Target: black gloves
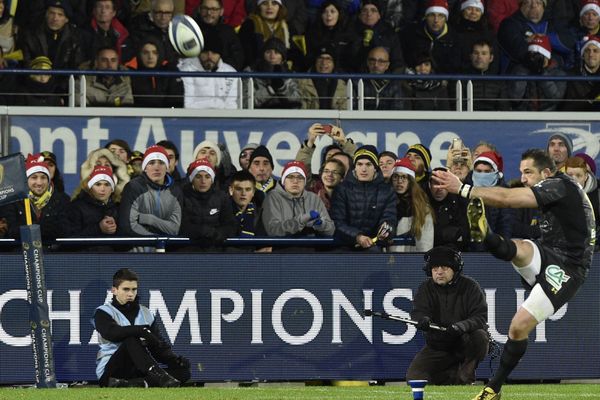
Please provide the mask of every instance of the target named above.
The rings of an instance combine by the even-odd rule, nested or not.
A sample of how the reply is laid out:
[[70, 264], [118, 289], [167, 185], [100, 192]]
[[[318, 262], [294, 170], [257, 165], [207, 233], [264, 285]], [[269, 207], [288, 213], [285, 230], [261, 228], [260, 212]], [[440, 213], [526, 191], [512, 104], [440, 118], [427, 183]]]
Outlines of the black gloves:
[[462, 336], [463, 333], [465, 333], [463, 329], [459, 325], [455, 324], [452, 324], [446, 328], [446, 333], [451, 336], [453, 337], [457, 337]]
[[190, 361], [186, 358], [182, 356], [178, 356], [172, 360], [168, 363], [169, 368], [177, 368], [188, 369], [192, 366], [191, 365]]
[[418, 330], [426, 331], [430, 330], [431, 322], [431, 318], [429, 317], [424, 317], [420, 319], [417, 324], [416, 327]]
[[144, 326], [140, 326], [139, 329], [138, 333], [141, 339], [149, 346], [154, 347], [160, 345], [160, 341], [156, 335], [154, 335], [149, 326], [145, 325]]

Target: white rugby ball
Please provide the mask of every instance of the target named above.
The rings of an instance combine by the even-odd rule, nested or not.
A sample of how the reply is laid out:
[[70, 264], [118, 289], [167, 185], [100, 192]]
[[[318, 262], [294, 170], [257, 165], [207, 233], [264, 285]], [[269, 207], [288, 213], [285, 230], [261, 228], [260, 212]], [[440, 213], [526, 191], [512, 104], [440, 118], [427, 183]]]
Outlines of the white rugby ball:
[[197, 57], [200, 53], [204, 45], [204, 38], [201, 30], [197, 23], [190, 17], [186, 15], [176, 15], [169, 24], [168, 31], [169, 39], [172, 45], [178, 53], [184, 57]]

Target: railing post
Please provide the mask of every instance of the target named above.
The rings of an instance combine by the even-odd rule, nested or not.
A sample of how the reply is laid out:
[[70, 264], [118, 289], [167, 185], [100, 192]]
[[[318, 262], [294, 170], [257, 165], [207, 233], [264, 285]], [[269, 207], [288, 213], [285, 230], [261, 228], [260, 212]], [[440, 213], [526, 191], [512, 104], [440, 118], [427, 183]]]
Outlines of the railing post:
[[86, 90], [87, 90], [86, 83], [86, 79], [85, 75], [82, 74], [80, 77], [80, 94], [79, 92], [80, 100], [80, 107], [85, 108], [86, 108], [87, 103], [86, 99], [87, 95]]
[[347, 84], [346, 90], [346, 94], [348, 101], [347, 106], [347, 110], [352, 111], [353, 109], [353, 81], [350, 79], [348, 79]]
[[238, 77], [238, 108], [239, 110], [243, 109], [243, 81], [241, 77]]
[[69, 77], [68, 90], [68, 107], [72, 108], [75, 107], [75, 95], [76, 97], [75, 89], [76, 91], [75, 84], [75, 79], [74, 75], [71, 74]]
[[364, 108], [364, 84], [363, 79], [359, 79], [358, 84], [358, 110], [363, 112]]
[[470, 79], [467, 83], [467, 110], [468, 112], [472, 112], [474, 110], [474, 106], [473, 83]]
[[248, 107], [249, 111], [254, 109], [254, 86], [253, 81], [254, 83], [254, 77], [253, 79], [252, 77], [248, 79]]
[[459, 79], [456, 82], [456, 111], [461, 112], [462, 112], [462, 83]]

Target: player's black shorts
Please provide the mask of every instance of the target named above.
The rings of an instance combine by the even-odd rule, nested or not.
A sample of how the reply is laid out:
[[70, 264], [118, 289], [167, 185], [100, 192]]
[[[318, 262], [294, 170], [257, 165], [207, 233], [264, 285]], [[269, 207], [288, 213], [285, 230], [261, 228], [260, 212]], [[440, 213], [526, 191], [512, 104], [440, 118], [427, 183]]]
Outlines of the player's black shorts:
[[566, 258], [549, 247], [542, 245], [536, 241], [535, 243], [540, 252], [541, 258], [541, 265], [540, 272], [536, 278], [536, 282], [539, 283], [543, 290], [554, 307], [555, 312], [559, 309], [571, 299], [575, 296], [585, 281], [586, 272], [585, 269], [579, 266], [574, 266], [565, 259]]

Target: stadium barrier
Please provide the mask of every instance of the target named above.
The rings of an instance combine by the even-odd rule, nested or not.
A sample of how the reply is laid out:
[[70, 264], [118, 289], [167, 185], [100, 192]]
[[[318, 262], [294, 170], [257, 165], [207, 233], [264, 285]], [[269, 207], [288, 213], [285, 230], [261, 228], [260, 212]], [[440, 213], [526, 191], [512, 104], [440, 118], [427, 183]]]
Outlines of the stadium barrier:
[[[407, 317], [415, 291], [424, 279], [422, 254], [253, 254], [87, 254], [72, 254], [46, 254], [45, 262], [49, 309], [52, 327], [56, 371], [58, 382], [95, 380], [94, 372], [97, 337], [90, 322], [96, 307], [108, 299], [112, 275], [118, 268], [127, 267], [137, 271], [141, 278], [140, 300], [157, 314], [165, 336], [174, 344], [174, 350], [192, 359], [194, 381], [303, 381], [317, 379], [330, 380], [403, 380], [410, 361], [424, 340], [412, 325], [362, 316], [364, 308]], [[597, 288], [600, 284], [600, 261], [596, 255], [586, 282], [575, 298], [532, 332], [527, 354], [511, 376], [515, 379], [600, 379], [600, 302]], [[22, 256], [3, 254], [0, 274], [0, 384], [32, 382], [34, 373]], [[511, 317], [527, 295], [512, 267], [483, 253], [465, 254], [465, 273], [479, 281], [487, 297], [490, 331], [495, 340], [504, 343]], [[477, 371], [479, 380], [490, 376], [490, 360], [486, 358]], [[497, 358], [491, 366], [497, 368]]]

